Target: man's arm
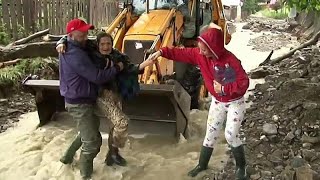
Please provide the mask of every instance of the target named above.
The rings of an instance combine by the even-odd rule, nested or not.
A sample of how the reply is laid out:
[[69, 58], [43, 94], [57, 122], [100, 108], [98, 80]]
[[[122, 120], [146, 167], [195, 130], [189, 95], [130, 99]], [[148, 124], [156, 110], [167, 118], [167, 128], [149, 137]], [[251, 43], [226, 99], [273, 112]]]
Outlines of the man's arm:
[[[67, 35], [66, 35], [61, 38], [60, 39], [56, 44], [56, 49], [58, 53], [65, 53], [67, 42]], [[98, 49], [97, 45], [95, 40], [89, 40], [88, 38], [86, 45], [88, 52], [95, 51]]]
[[[123, 67], [121, 64], [116, 64], [112, 67], [107, 69], [98, 69], [91, 61], [88, 56], [78, 55], [73, 58], [75, 59], [69, 60], [64, 59], [69, 66], [80, 76], [95, 84], [103, 84], [113, 79], [117, 73], [121, 71]], [[66, 55], [62, 55], [60, 56], [64, 56]]]

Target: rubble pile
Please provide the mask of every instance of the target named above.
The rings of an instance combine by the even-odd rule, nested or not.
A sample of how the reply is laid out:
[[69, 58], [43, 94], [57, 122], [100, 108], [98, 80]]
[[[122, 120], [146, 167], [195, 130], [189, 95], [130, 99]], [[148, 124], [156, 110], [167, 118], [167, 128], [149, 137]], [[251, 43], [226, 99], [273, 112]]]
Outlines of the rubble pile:
[[254, 32], [268, 31], [273, 32], [286, 32], [290, 29], [291, 25], [286, 22], [286, 20], [278, 20], [269, 18], [251, 17], [247, 19], [247, 24], [243, 26], [243, 29], [249, 29]]
[[[257, 68], [250, 72], [251, 79], [265, 78], [265, 84], [257, 84], [248, 100], [252, 102], [251, 106], [247, 111], [246, 117], [242, 129], [245, 138], [248, 169], [251, 179], [260, 179], [266, 180], [271, 179], [296, 180], [316, 180], [320, 179], [320, 45], [319, 44], [301, 50], [296, 52], [292, 57], [288, 58], [273, 66], [262, 66]], [[234, 163], [232, 158], [225, 169], [224, 178], [229, 179], [234, 178]]]

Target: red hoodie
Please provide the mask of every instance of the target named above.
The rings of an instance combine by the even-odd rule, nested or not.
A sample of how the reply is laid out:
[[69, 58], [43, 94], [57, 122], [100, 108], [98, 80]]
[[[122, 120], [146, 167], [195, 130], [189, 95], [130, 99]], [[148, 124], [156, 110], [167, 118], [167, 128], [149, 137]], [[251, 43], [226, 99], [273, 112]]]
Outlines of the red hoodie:
[[[203, 42], [210, 49], [217, 59], [206, 58], [206, 57], [200, 54], [200, 48], [169, 48], [165, 47], [160, 50], [163, 57], [176, 61], [188, 63], [199, 66], [204, 79], [205, 85], [208, 90], [218, 101], [223, 102], [228, 102], [239, 99], [245, 94], [249, 86], [249, 79], [239, 60], [238, 60], [236, 56], [224, 48], [224, 40], [222, 31], [214, 28], [210, 28], [204, 33], [198, 37], [198, 41]], [[215, 92], [213, 82], [215, 80], [221, 84], [223, 93], [219, 94]]]

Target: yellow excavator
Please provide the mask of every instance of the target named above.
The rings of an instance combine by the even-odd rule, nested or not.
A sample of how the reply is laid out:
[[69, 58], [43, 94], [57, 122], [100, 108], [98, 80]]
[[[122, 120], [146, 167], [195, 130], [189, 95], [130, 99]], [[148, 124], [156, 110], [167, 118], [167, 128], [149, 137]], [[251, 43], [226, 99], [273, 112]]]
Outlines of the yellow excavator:
[[[225, 38], [225, 44], [229, 43], [231, 39], [231, 35], [229, 34], [221, 0], [128, 0], [122, 3], [121, 11], [109, 26], [101, 29], [111, 34], [114, 38], [114, 48], [118, 49], [129, 56], [132, 63], [138, 64], [146, 60], [150, 52], [155, 51], [162, 47], [171, 47], [175, 46], [186, 47], [195, 47], [197, 43], [196, 39], [199, 34], [202, 27], [208, 25], [211, 21], [222, 28]], [[123, 111], [130, 117], [129, 128], [129, 133], [133, 134], [137, 133], [156, 134], [179, 137], [181, 134], [187, 138], [188, 134], [188, 129], [189, 113], [191, 108], [198, 108], [198, 100], [208, 95], [202, 83], [200, 72], [197, 67], [163, 58], [159, 58], [157, 63], [151, 66], [145, 68], [143, 74], [139, 75], [140, 91], [137, 97], [123, 103]], [[64, 110], [64, 101], [59, 92], [59, 80], [32, 80], [32, 77], [28, 77], [23, 81], [23, 85], [30, 87], [35, 95], [37, 108], [41, 126], [51, 120], [55, 112]]]
[[[114, 48], [120, 50], [129, 56], [132, 62], [137, 64], [143, 62], [148, 56], [148, 52], [155, 51], [162, 47], [170, 47], [174, 46], [187, 47], [196, 47], [196, 39], [200, 32], [201, 28], [213, 22], [222, 28], [225, 38], [225, 44], [229, 43], [231, 39], [223, 9], [222, 0], [134, 0], [128, 1], [122, 3], [121, 11], [109, 26], [101, 28], [106, 32], [111, 34], [114, 38]], [[206, 89], [201, 84], [201, 76], [198, 68], [187, 64], [174, 62], [171, 60], [160, 57], [157, 64], [147, 67], [139, 78], [141, 90], [140, 94], [134, 99], [123, 104], [123, 110], [130, 118], [130, 123], [131, 128], [138, 128], [145, 132], [155, 134], [158, 132], [162, 134], [182, 135], [187, 136], [189, 113], [191, 108], [198, 108], [199, 99], [207, 95]]]

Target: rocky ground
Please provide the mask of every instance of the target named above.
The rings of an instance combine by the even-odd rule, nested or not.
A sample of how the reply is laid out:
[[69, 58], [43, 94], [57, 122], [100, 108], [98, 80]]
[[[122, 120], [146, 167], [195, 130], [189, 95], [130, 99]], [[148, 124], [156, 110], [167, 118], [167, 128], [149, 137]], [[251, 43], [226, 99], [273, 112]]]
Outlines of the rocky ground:
[[292, 36], [288, 33], [280, 32], [270, 34], [272, 33], [269, 33], [263, 32], [263, 36], [260, 36], [256, 38], [250, 40], [248, 45], [252, 46], [254, 50], [265, 52], [265, 51], [278, 50], [282, 48], [287, 46], [294, 47], [300, 44], [297, 40], [297, 38]]
[[[320, 180], [320, 42], [319, 44], [298, 51], [291, 57], [275, 65], [259, 67], [250, 73], [251, 78], [265, 78], [266, 83], [257, 85], [249, 99], [253, 104], [247, 111], [245, 121], [242, 128], [245, 135], [247, 161], [248, 163], [248, 169], [251, 179], [267, 180], [271, 179], [282, 180]], [[279, 22], [273, 23], [269, 24], [264, 21], [260, 22], [255, 19], [250, 22], [265, 30], [278, 30], [280, 37], [283, 31], [282, 27], [287, 27], [283, 24], [278, 26]], [[234, 163], [232, 158], [226, 168], [222, 179], [234, 179]], [[268, 37], [260, 37], [260, 40], [264, 40], [268, 41]], [[253, 39], [251, 42], [258, 46]]]
[[[298, 40], [301, 38], [298, 36], [292, 36], [292, 32], [296, 29], [298, 29], [298, 27], [294, 25], [289, 25], [288, 21], [282, 20], [277, 20], [266, 18], [256, 17], [252, 17], [247, 20], [247, 24], [243, 26], [243, 29], [248, 29], [252, 31], [254, 33], [258, 33], [262, 32], [262, 36], [260, 36], [256, 38], [250, 40], [248, 45], [252, 46], [254, 50], [261, 51], [266, 51], [277, 50], [285, 46], [289, 46], [294, 47], [300, 44], [299, 43]], [[292, 28], [295, 27], [295, 29]]]
[[18, 93], [6, 98], [1, 98], [0, 101], [0, 133], [4, 132], [6, 130], [10, 127], [13, 126], [14, 123], [19, 121], [19, 116], [28, 112], [31, 112], [36, 110], [34, 99], [34, 98], [31, 94], [20, 92], [22, 93]]

